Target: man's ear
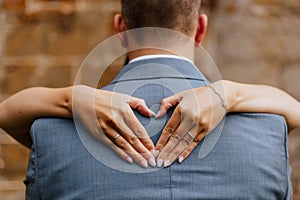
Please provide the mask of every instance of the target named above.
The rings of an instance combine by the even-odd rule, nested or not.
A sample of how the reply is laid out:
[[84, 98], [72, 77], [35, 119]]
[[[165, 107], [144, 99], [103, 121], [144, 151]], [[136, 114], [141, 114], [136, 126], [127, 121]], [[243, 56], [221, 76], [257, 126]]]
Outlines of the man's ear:
[[120, 40], [123, 47], [126, 48], [128, 47], [127, 37], [125, 33], [124, 33], [127, 29], [125, 23], [125, 22], [121, 14], [117, 14], [116, 16], [115, 14], [114, 21], [114, 26], [115, 30], [117, 33], [118, 37]]
[[203, 14], [202, 13], [199, 17], [198, 24], [198, 26], [195, 38], [195, 46], [198, 47], [199, 47], [205, 36], [207, 29], [208, 23], [208, 19], [207, 15]]

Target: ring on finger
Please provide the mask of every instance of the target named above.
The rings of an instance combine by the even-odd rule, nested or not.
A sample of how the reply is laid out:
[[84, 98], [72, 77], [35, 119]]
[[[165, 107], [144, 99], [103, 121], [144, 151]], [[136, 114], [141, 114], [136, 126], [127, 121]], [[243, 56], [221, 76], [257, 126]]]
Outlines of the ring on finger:
[[113, 142], [118, 138], [120, 137], [120, 134], [116, 134], [112, 139]]
[[181, 137], [179, 134], [175, 134], [171, 137], [175, 140], [178, 141], [180, 141]]
[[187, 134], [191, 140], [192, 141], [194, 141], [195, 138], [194, 137], [190, 132], [187, 132]]

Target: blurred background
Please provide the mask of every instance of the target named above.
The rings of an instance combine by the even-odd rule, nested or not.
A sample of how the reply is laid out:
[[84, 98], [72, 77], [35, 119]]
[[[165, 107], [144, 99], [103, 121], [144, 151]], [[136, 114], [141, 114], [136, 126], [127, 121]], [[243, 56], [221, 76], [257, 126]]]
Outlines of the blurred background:
[[[120, 9], [120, 0], [0, 0], [0, 102], [21, 89], [36, 86], [59, 87], [72, 85], [77, 71], [84, 58], [97, 44], [110, 36], [114, 35], [112, 18]], [[288, 92], [300, 101], [300, 0], [204, 0], [203, 12], [208, 14], [210, 24], [208, 34], [203, 45], [217, 64], [224, 78], [241, 82], [266, 84], [278, 87]], [[28, 150], [18, 144], [5, 133], [0, 131], [0, 199], [24, 199], [25, 188], [22, 182], [25, 176], [28, 154]], [[292, 177], [294, 190], [294, 199], [300, 199], [300, 129], [293, 131], [289, 138], [290, 162], [293, 168], [293, 173]], [[121, 64], [117, 64], [107, 72], [103, 78], [105, 83], [109, 82], [119, 71]]]

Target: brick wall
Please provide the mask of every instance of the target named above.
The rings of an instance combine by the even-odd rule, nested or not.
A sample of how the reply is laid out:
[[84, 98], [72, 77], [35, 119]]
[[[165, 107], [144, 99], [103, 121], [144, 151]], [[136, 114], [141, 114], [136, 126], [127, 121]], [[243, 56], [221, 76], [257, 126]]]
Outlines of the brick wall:
[[[111, 18], [120, 8], [118, 0], [0, 0], [0, 97], [0, 101], [22, 89], [33, 86], [45, 86], [54, 87], [67, 86], [72, 84], [77, 70], [87, 53], [101, 41], [114, 34]], [[209, 32], [204, 45], [212, 56], [222, 73], [223, 78], [250, 83], [262, 83], [280, 87], [300, 99], [300, 54], [300, 0], [204, 0], [204, 11], [209, 14], [210, 20]], [[28, 150], [17, 144], [4, 133], [0, 131], [0, 197], [6, 199], [24, 199], [24, 187], [22, 183], [26, 169]], [[291, 136], [289, 144], [291, 161], [294, 170], [293, 179], [295, 194], [295, 199], [300, 199], [300, 140], [300, 130], [296, 130]], [[116, 68], [108, 71], [105, 77], [107, 83], [117, 72]]]

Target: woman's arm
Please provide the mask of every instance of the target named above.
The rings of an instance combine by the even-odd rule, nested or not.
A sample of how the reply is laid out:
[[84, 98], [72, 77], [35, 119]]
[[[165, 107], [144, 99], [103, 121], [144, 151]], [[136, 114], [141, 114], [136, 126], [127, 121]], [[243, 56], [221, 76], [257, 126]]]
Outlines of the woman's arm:
[[70, 87], [57, 89], [41, 88], [33, 88], [22, 91], [12, 96], [0, 104], [0, 127], [8, 133], [19, 142], [27, 147], [31, 147], [30, 128], [36, 118], [51, 117], [72, 118], [74, 114], [79, 117], [84, 126], [89, 130], [92, 135], [106, 144], [117, 154], [123, 159], [131, 163], [133, 160], [143, 167], [148, 167], [148, 163], [153, 166], [155, 165], [155, 159], [149, 150], [154, 150], [154, 145], [146, 131], [134, 114], [132, 109], [136, 109], [142, 114], [150, 117], [154, 114], [147, 106], [143, 100], [126, 95], [97, 89], [85, 86], [74, 86]]
[[15, 139], [19, 142], [28, 147], [32, 146], [29, 134], [30, 128], [32, 124], [36, 118], [45, 117], [55, 117], [72, 118], [72, 112], [71, 110], [72, 104], [71, 100], [73, 87], [68, 87], [66, 88], [55, 89], [45, 88], [32, 88], [21, 91], [12, 96], [0, 103], [0, 127], [8, 133]]
[[214, 84], [222, 84], [226, 95], [226, 99], [228, 106], [228, 112], [251, 112], [272, 113], [281, 115], [285, 117], [290, 131], [295, 128], [300, 127], [300, 103], [295, 99], [282, 90], [273, 87], [260, 85], [254, 85], [237, 83], [229, 81], [219, 81]]
[[[158, 166], [170, 166], [177, 158], [181, 162], [185, 159], [205, 136], [218, 125], [227, 112], [249, 112], [272, 113], [282, 115], [286, 118], [290, 132], [293, 128], [300, 127], [300, 103], [286, 93], [273, 87], [258, 85], [243, 84], [222, 80], [214, 83], [207, 87], [202, 87], [184, 91], [164, 99], [157, 117], [162, 118], [170, 108], [176, 106], [174, 113], [165, 127], [156, 145], [156, 150], [160, 152], [158, 159]], [[172, 136], [173, 140], [170, 139]]]

